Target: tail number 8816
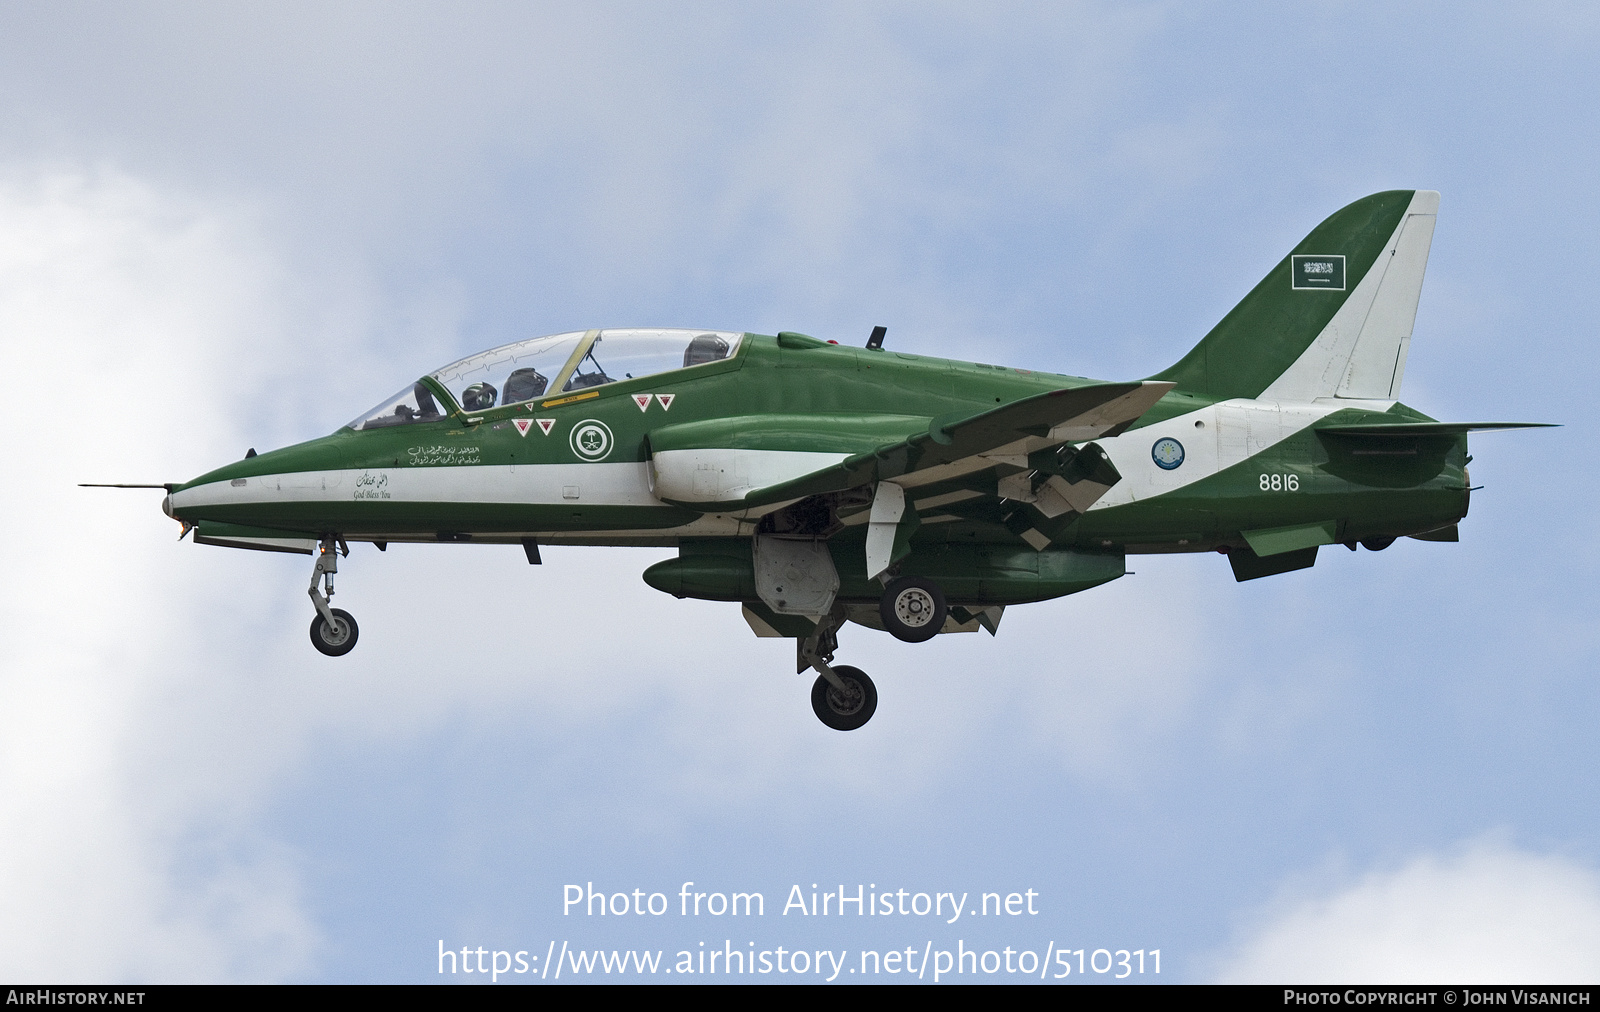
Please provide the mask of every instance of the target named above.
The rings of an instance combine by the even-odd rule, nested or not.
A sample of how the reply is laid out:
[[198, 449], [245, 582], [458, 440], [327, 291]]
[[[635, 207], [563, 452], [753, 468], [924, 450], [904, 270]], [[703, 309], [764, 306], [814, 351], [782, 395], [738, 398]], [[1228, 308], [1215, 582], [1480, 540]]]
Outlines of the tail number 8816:
[[1259, 479], [1260, 490], [1273, 492], [1284, 491], [1294, 492], [1300, 490], [1300, 483], [1299, 476], [1294, 474], [1260, 474]]

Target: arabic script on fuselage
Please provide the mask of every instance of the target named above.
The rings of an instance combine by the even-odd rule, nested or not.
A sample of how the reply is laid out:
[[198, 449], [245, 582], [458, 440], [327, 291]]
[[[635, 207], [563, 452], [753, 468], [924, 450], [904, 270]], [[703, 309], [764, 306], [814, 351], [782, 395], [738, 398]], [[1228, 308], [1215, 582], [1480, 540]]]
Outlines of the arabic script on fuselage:
[[409, 463], [414, 466], [433, 465], [471, 465], [480, 463], [480, 448], [476, 446], [434, 445], [408, 448]]
[[354, 500], [372, 500], [377, 499], [386, 500], [391, 498], [388, 488], [389, 478], [387, 473], [378, 473], [364, 472], [357, 478], [354, 494]]

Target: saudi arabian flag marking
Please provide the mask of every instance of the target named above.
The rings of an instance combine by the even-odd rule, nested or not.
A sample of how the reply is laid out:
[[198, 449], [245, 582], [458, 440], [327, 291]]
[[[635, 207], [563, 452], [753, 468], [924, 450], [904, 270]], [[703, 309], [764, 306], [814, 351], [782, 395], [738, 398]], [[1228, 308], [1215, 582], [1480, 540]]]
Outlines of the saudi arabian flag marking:
[[1318, 289], [1343, 291], [1345, 287], [1345, 257], [1341, 255], [1293, 255], [1291, 259], [1292, 277], [1292, 288], [1298, 290]]

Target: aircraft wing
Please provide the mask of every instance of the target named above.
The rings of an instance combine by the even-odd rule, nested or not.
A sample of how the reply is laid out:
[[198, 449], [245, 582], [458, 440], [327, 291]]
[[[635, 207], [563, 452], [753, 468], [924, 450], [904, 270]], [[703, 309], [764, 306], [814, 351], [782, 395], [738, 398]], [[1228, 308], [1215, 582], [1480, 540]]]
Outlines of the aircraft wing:
[[[751, 456], [743, 466], [733, 454], [762, 454], [748, 438], [736, 449], [707, 445], [710, 431], [696, 439], [691, 432], [660, 430], [651, 436], [657, 496], [668, 502], [704, 510], [740, 510], [891, 481], [906, 489], [957, 479], [1005, 464], [1014, 469], [1029, 469], [1029, 455], [1065, 443], [1082, 442], [1122, 432], [1174, 386], [1169, 382], [1144, 381], [1124, 383], [1102, 383], [1050, 391], [968, 415], [946, 415], [931, 419], [923, 431], [891, 440], [870, 431], [844, 432], [824, 416], [804, 420], [819, 430], [813, 445], [830, 449], [795, 457], [819, 465], [794, 476], [773, 468], [762, 474], [762, 458]], [[746, 466], [746, 477], [716, 481], [704, 477], [718, 467], [732, 468]]]
[[843, 466], [861, 474], [871, 469], [870, 481], [892, 480], [908, 489], [956, 478], [1005, 463], [1026, 469], [1031, 453], [1067, 442], [1082, 442], [1119, 434], [1175, 386], [1168, 382], [1145, 381], [1128, 383], [1108, 383], [1048, 392], [960, 419], [934, 418], [928, 432], [845, 462]]

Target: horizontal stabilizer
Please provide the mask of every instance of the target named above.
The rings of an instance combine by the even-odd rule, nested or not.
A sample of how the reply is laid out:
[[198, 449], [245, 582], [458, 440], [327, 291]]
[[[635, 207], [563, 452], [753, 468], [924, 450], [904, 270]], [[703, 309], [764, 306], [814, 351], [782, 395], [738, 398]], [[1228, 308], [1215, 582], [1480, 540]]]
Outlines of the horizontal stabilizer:
[[1460, 542], [1459, 528], [1456, 523], [1445, 527], [1426, 532], [1410, 535], [1413, 539], [1421, 541], [1453, 543]]
[[1408, 422], [1402, 423], [1351, 424], [1320, 427], [1318, 432], [1343, 436], [1392, 437], [1416, 437], [1461, 435], [1469, 432], [1550, 427], [1560, 427], [1552, 423], [1477, 422], [1467, 423]]

